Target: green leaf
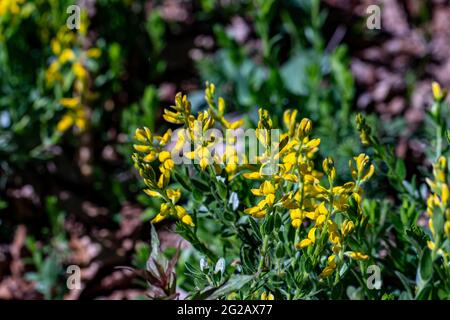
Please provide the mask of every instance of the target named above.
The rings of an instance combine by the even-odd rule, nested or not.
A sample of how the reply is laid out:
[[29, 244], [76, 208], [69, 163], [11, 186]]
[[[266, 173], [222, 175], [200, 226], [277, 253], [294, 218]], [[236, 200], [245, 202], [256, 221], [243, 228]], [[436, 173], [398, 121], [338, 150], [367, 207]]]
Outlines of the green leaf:
[[195, 178], [191, 178], [191, 182], [194, 187], [199, 190], [204, 192], [208, 192], [209, 194], [210, 189], [208, 185], [204, 182], [200, 180]]
[[274, 223], [275, 217], [274, 219], [274, 214], [270, 214], [265, 220], [263, 225], [264, 233], [265, 234], [271, 234], [274, 228]]
[[423, 282], [427, 282], [431, 279], [433, 272], [433, 263], [431, 255], [431, 251], [427, 249], [425, 249], [422, 253], [420, 260], [419, 267], [419, 272], [420, 280]]
[[408, 294], [408, 299], [413, 299], [413, 294], [411, 288], [411, 281], [407, 278], [401, 273], [397, 271], [395, 271], [396, 276], [399, 278], [406, 290], [407, 296]]
[[192, 191], [192, 189], [191, 185], [190, 185], [185, 177], [178, 172], [176, 171], [174, 171], [174, 178], [184, 189], [188, 191]]
[[445, 222], [444, 218], [444, 214], [438, 213], [434, 214], [433, 213], [432, 219], [433, 227], [435, 231], [435, 233], [439, 235], [443, 233], [444, 229], [444, 222]]
[[307, 73], [308, 75], [308, 66], [310, 65], [311, 57], [311, 53], [302, 51], [288, 60], [281, 68], [281, 77], [286, 88], [292, 93], [297, 95], [306, 96], [308, 93], [308, 86], [309, 88]]
[[283, 258], [285, 253], [284, 246], [282, 243], [279, 243], [277, 246], [275, 253], [275, 255], [278, 259], [282, 259]]
[[217, 190], [219, 197], [225, 201], [227, 200], [227, 188], [223, 182], [219, 181], [217, 181], [216, 186], [217, 186]]
[[398, 177], [402, 180], [404, 180], [406, 177], [406, 168], [403, 160], [399, 159], [396, 162], [395, 167], [395, 171]]
[[416, 300], [427, 300], [431, 299], [432, 291], [432, 287], [430, 286], [426, 286], [420, 290], [416, 297]]
[[215, 300], [225, 296], [231, 293], [239, 290], [243, 287], [249, 282], [254, 279], [254, 276], [246, 275], [232, 275], [227, 282], [212, 292], [212, 293], [205, 297], [205, 299], [210, 300]]
[[254, 218], [252, 217], [248, 217], [248, 220], [251, 227], [255, 235], [259, 241], [262, 241], [262, 239], [260, 231], [258, 224]]

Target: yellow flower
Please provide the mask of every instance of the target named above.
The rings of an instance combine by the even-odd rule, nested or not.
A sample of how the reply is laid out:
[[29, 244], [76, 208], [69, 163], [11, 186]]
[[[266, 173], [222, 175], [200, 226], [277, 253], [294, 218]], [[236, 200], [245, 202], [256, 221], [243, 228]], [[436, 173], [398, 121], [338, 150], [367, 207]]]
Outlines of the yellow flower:
[[349, 166], [351, 171], [352, 177], [356, 180], [363, 182], [367, 181], [374, 173], [375, 168], [373, 164], [370, 165], [368, 170], [365, 173], [365, 168], [367, 165], [369, 161], [369, 157], [368, 156], [364, 154], [360, 154], [359, 156], [354, 158], [356, 165], [356, 170], [355, 168], [352, 161], [350, 159], [349, 164]]
[[51, 45], [52, 51], [55, 55], [59, 55], [61, 52], [61, 44], [57, 39], [53, 39], [51, 42]]
[[19, 14], [21, 9], [19, 5], [22, 4], [23, 4], [24, 0], [1, 0], [0, 3], [0, 17], [5, 15], [9, 13], [13, 15], [15, 15]]
[[355, 260], [367, 260], [369, 259], [368, 255], [366, 255], [360, 252], [356, 252], [348, 251], [350, 252], [345, 252], [345, 256], [346, 255], [351, 258]]
[[88, 49], [86, 53], [87, 57], [92, 58], [99, 58], [101, 55], [101, 50], [98, 48], [91, 48], [89, 49]]
[[206, 82], [205, 99], [209, 107], [208, 111], [216, 121], [218, 121], [221, 125], [227, 129], [235, 129], [243, 125], [244, 121], [241, 119], [231, 123], [224, 117], [226, 108], [225, 104], [225, 100], [219, 96], [217, 106], [214, 100], [215, 87], [213, 83]]
[[315, 243], [316, 239], [315, 237], [316, 227], [312, 227], [309, 231], [308, 233], [308, 237], [307, 238], [302, 240], [296, 245], [298, 247], [296, 248], [302, 249], [311, 245]]
[[261, 300], [274, 300], [274, 296], [273, 294], [269, 292], [267, 293], [268, 292], [263, 292], [261, 295]]
[[322, 225], [325, 221], [328, 214], [328, 211], [325, 205], [325, 202], [321, 202], [316, 208], [313, 212], [310, 212], [306, 213], [306, 217], [307, 217], [312, 220], [315, 220], [316, 222], [315, 224], [317, 227]]
[[[161, 203], [159, 213], [152, 219], [151, 223], [157, 223], [163, 221], [167, 216], [172, 215], [176, 215], [183, 223], [192, 227], [195, 226], [193, 222], [192, 217], [187, 213], [186, 209], [179, 205], [175, 205], [180, 198], [181, 194], [180, 190], [166, 189], [166, 195], [170, 200], [170, 202], [165, 202]], [[160, 193], [156, 191], [149, 189], [145, 189], [144, 192], [149, 195], [153, 197], [153, 196], [162, 197]]]
[[158, 144], [162, 147], [166, 145], [169, 141], [171, 137], [172, 133], [172, 131], [173, 130], [169, 129], [161, 136], [155, 136], [155, 139], [160, 143]]
[[357, 114], [356, 119], [356, 125], [360, 135], [360, 139], [363, 145], [372, 145], [374, 141], [373, 142], [374, 138], [372, 138], [371, 134], [371, 130], [370, 126], [368, 126], [365, 119], [361, 114]]
[[272, 126], [273, 124], [268, 111], [264, 109], [260, 108], [258, 111], [259, 115], [258, 129], [272, 129]]
[[171, 200], [173, 204], [177, 203], [181, 196], [181, 192], [178, 188], [177, 190], [171, 189], [167, 189], [166, 192], [167, 197]]
[[341, 232], [344, 237], [351, 233], [353, 231], [354, 227], [354, 223], [352, 221], [346, 220], [345, 220], [342, 225]]
[[322, 164], [324, 172], [328, 175], [331, 180], [334, 181], [336, 177], [336, 170], [334, 166], [334, 160], [330, 157], [328, 157], [323, 160], [323, 164]]
[[310, 133], [312, 129], [312, 123], [310, 119], [305, 118], [303, 119], [302, 119], [298, 128], [298, 135], [300, 139], [302, 139], [310, 134]]
[[77, 62], [72, 65], [72, 70], [75, 75], [78, 79], [83, 80], [87, 78], [87, 72], [85, 68], [81, 63]]
[[86, 124], [85, 114], [84, 110], [80, 108], [76, 108], [75, 110], [71, 110], [66, 113], [57, 124], [57, 131], [61, 132], [62, 133], [66, 131], [74, 125], [81, 131], [85, 130]]
[[162, 197], [162, 196], [159, 192], [149, 189], [144, 189], [144, 192], [151, 197]]
[[58, 123], [57, 126], [57, 130], [60, 132], [64, 132], [66, 131], [73, 125], [74, 121], [73, 117], [67, 114], [65, 115], [64, 115]]
[[441, 191], [441, 197], [442, 203], [445, 207], [447, 205], [449, 197], [449, 189], [447, 184], [442, 184]]
[[176, 111], [172, 111], [169, 109], [164, 109], [163, 118], [167, 121], [174, 124], [182, 124], [187, 122], [189, 118], [191, 107], [191, 103], [187, 100], [187, 96], [180, 93], [178, 93], [175, 98], [175, 106], [170, 107]]
[[327, 258], [327, 265], [324, 269], [319, 276], [321, 278], [325, 278], [329, 276], [333, 273], [337, 266], [335, 261], [336, 257], [336, 255], [332, 255]]
[[245, 173], [243, 174], [244, 178], [251, 180], [263, 179], [262, 178], [262, 174], [261, 176], [260, 172], [253, 172], [249, 173]]
[[168, 204], [166, 203], [162, 203], [160, 206], [160, 211], [156, 216], [151, 222], [153, 223], [157, 223], [165, 219], [168, 214], [169, 214], [170, 210], [170, 208]]
[[62, 51], [58, 58], [60, 63], [63, 64], [74, 61], [76, 57], [74, 51], [71, 49], [67, 49], [67, 48], [63, 50]]
[[[434, 180], [426, 179], [427, 184], [430, 186], [431, 192], [427, 199], [427, 209], [426, 211], [429, 218], [428, 224], [431, 232], [432, 238], [428, 245], [433, 250], [437, 250], [437, 252], [442, 252], [441, 248], [435, 248], [437, 241], [435, 240], [446, 235], [450, 239], [450, 207], [448, 209], [450, 192], [448, 185], [448, 177], [447, 179], [448, 171], [447, 160], [444, 156], [440, 156], [437, 161], [433, 166], [433, 176]], [[444, 223], [443, 234], [437, 234], [437, 231], [442, 232], [435, 229], [433, 223], [433, 215], [444, 215]]]
[[444, 100], [446, 98], [448, 91], [447, 89], [443, 90], [442, 89], [438, 82], [432, 82], [432, 86], [433, 98], [437, 101], [439, 102]]
[[251, 189], [251, 192], [256, 196], [262, 196], [272, 194], [276, 193], [275, 192], [275, 188], [271, 182], [269, 181], [264, 181], [261, 185], [259, 189]]
[[283, 115], [283, 119], [285, 126], [288, 130], [288, 134], [289, 136], [293, 136], [295, 130], [296, 122], [297, 110], [293, 110], [289, 109], [290, 110], [286, 110]]
[[67, 108], [73, 109], [80, 105], [80, 99], [78, 98], [63, 98], [61, 99], [60, 99], [59, 103], [63, 106]]
[[152, 135], [150, 129], [146, 127], [142, 128], [137, 128], [135, 132], [135, 139], [141, 142], [142, 142], [152, 141]]
[[173, 169], [174, 165], [174, 163], [172, 159], [171, 158], [171, 153], [167, 151], [162, 151], [161, 153], [160, 151], [158, 158], [161, 164], [160, 167], [160, 171], [163, 173], [167, 172]]
[[444, 225], [444, 231], [448, 238], [450, 239], [450, 221], [446, 221]]
[[[256, 218], [262, 218], [266, 215], [267, 211], [267, 208], [273, 204], [274, 199], [274, 195], [273, 194], [269, 194], [266, 198], [262, 200], [254, 207], [244, 209], [244, 213], [249, 214]], [[268, 203], [271, 201], [272, 203]]]
[[305, 215], [304, 211], [298, 208], [290, 210], [290, 213], [291, 223], [294, 228], [298, 229], [301, 225], [305, 216]]
[[178, 218], [185, 224], [189, 225], [189, 226], [193, 227], [195, 226], [193, 222], [192, 218], [182, 206], [177, 205], [175, 207]]

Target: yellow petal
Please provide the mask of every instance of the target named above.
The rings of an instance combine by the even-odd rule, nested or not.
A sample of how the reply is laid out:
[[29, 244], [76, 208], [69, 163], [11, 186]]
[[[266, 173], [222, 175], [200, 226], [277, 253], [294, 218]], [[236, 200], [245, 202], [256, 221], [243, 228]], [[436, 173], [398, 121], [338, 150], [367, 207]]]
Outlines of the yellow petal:
[[165, 216], [164, 216], [160, 214], [157, 214], [159, 215], [155, 215], [157, 216], [151, 220], [151, 223], [157, 223], [165, 219]]
[[209, 162], [209, 159], [206, 157], [204, 157], [200, 159], [200, 166], [202, 170], [206, 170], [204, 169], [208, 166]]
[[77, 78], [82, 80], [86, 78], [87, 76], [87, 72], [85, 68], [81, 63], [77, 62], [72, 65], [72, 70], [75, 75]]
[[181, 196], [181, 192], [180, 190], [168, 189], [167, 188], [166, 193], [167, 197], [171, 200], [173, 204], [177, 203]]
[[322, 225], [325, 221], [326, 220], [326, 216], [324, 215], [319, 215], [316, 220], [316, 221], [315, 225], [318, 226]]
[[170, 152], [166, 151], [163, 151], [159, 153], [159, 160], [160, 162], [164, 162], [166, 159], [170, 159], [171, 155]]
[[252, 194], [256, 196], [263, 196], [263, 191], [262, 193], [261, 189], [251, 189]]
[[329, 276], [334, 272], [334, 268], [333, 268], [329, 266], [325, 267], [324, 269], [319, 276], [321, 278], [325, 278]]
[[156, 159], [157, 155], [155, 151], [152, 150], [142, 159], [146, 162], [152, 162]]
[[161, 194], [159, 192], [148, 189], [144, 189], [144, 192], [151, 197], [161, 197]]
[[292, 220], [297, 219], [302, 219], [303, 217], [302, 210], [298, 208], [296, 209], [290, 210], [290, 216]]
[[275, 193], [275, 189], [271, 182], [269, 181], [265, 181], [262, 186], [263, 195], [264, 194], [266, 195]]
[[151, 147], [149, 146], [143, 145], [139, 145], [135, 144], [134, 146], [133, 144], [133, 147], [136, 151], [146, 153], [151, 151]]
[[313, 243], [314, 243], [316, 239], [315, 237], [315, 233], [316, 229], [314, 226], [313, 229], [312, 227], [308, 233], [308, 239]]
[[447, 185], [448, 184], [442, 184], [441, 192], [441, 196], [442, 202], [445, 206], [448, 202], [449, 196], [449, 189]]
[[176, 207], [175, 205], [175, 208], [178, 218], [182, 219], [186, 214], [187, 216], [187, 212], [185, 208], [181, 206], [177, 205]]
[[258, 172], [253, 172], [249, 173], [244, 173], [243, 176], [247, 179], [253, 180], [257, 179], [261, 179], [262, 178], [260, 173]]
[[300, 219], [293, 219], [291, 223], [294, 228], [297, 229], [301, 226], [302, 222], [302, 220]]
[[181, 221], [185, 224], [189, 225], [189, 226], [193, 227], [196, 225], [193, 222], [192, 217], [188, 215], [184, 215], [181, 219]]
[[319, 138], [318, 138], [310, 140], [306, 145], [306, 148], [312, 149], [319, 146], [321, 141], [320, 140]]
[[59, 100], [59, 103], [63, 106], [67, 108], [72, 109], [78, 106], [80, 102], [79, 98], [63, 98]]
[[297, 248], [302, 249], [311, 245], [312, 243], [312, 241], [308, 239], [304, 239], [300, 241], [301, 242], [296, 245]]
[[99, 58], [101, 55], [101, 50], [98, 48], [92, 48], [88, 50], [87, 51], [86, 53], [89, 58]]
[[360, 252], [353, 252], [349, 251], [351, 252], [346, 252], [346, 255], [355, 260], [368, 260], [369, 257], [366, 255]]
[[72, 117], [69, 115], [64, 115], [58, 123], [57, 126], [57, 130], [60, 132], [64, 132], [66, 131], [73, 125], [74, 121], [73, 117]]

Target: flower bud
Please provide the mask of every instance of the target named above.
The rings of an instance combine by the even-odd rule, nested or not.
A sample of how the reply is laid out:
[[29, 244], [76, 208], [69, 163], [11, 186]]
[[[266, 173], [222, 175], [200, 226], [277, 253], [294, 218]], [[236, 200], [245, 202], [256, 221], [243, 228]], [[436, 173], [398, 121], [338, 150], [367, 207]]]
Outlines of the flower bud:
[[308, 136], [310, 133], [312, 129], [312, 122], [311, 120], [307, 118], [303, 118], [300, 123], [298, 129], [298, 134], [301, 139], [302, 139]]
[[334, 175], [335, 175], [334, 164], [334, 160], [330, 157], [328, 157], [324, 159], [322, 164], [324, 172], [329, 176], [333, 173], [334, 170]]

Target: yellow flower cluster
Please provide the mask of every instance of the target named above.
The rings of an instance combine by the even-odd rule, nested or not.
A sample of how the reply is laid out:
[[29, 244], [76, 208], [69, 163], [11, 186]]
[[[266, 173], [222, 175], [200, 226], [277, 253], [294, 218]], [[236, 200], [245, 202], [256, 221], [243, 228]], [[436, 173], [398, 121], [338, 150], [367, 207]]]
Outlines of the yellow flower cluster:
[[[137, 153], [133, 154], [133, 159], [140, 174], [144, 179], [144, 182], [147, 187], [144, 191], [149, 196], [162, 199], [159, 212], [152, 221], [154, 223], [160, 222], [170, 215], [176, 216], [184, 223], [193, 227], [194, 225], [192, 218], [183, 207], [177, 204], [181, 196], [181, 191], [167, 187], [170, 181], [170, 173], [174, 166], [174, 163], [169, 152], [164, 149], [170, 139], [172, 132], [170, 129], [162, 136], [154, 136], [148, 128], [144, 127], [143, 129], [138, 128], [135, 133], [135, 139], [140, 143], [133, 146]], [[159, 177], [157, 177], [150, 163], [156, 160], [159, 160]]]
[[231, 123], [224, 117], [225, 113], [226, 106], [225, 101], [222, 97], [219, 97], [217, 103], [216, 103], [214, 99], [215, 89], [215, 85], [206, 81], [205, 98], [209, 108], [208, 110], [212, 117], [221, 124], [224, 128], [229, 129], [235, 129], [240, 127], [244, 124], [242, 119]]
[[[340, 186], [335, 186], [336, 172], [332, 158], [326, 158], [322, 165], [323, 172], [316, 171], [313, 158], [318, 150], [320, 139], [310, 137], [312, 123], [308, 118], [296, 123], [297, 110], [287, 110], [284, 114], [284, 123], [287, 131], [282, 134], [279, 144], [274, 145], [270, 140], [270, 129], [272, 129], [272, 122], [266, 110], [260, 110], [260, 119], [258, 125], [257, 138], [265, 147], [266, 153], [260, 158], [261, 165], [243, 176], [248, 179], [260, 179], [264, 180], [258, 189], [251, 189], [252, 194], [263, 198], [253, 207], [248, 208], [243, 211], [257, 218], [263, 218], [268, 215], [274, 214], [277, 209], [288, 210], [290, 215], [292, 226], [298, 230], [304, 225], [308, 229], [305, 237], [296, 244], [297, 249], [313, 248], [318, 255], [322, 250], [324, 239], [328, 239], [333, 254], [328, 257], [327, 265], [320, 276], [324, 277], [329, 276], [337, 266], [337, 260], [342, 260], [344, 255], [357, 260], [365, 260], [369, 257], [359, 252], [345, 251], [345, 239], [353, 230], [361, 218], [360, 214], [352, 216], [349, 210], [351, 202], [356, 208], [357, 212], [361, 213], [361, 205], [362, 184], [368, 180], [374, 173], [374, 166], [369, 164], [369, 157], [362, 153], [349, 163], [353, 180]], [[264, 167], [273, 164], [275, 160], [281, 160], [276, 174], [270, 175], [264, 175]], [[328, 182], [328, 186], [322, 185], [321, 180], [326, 175]], [[344, 219], [333, 219], [339, 214]]]
[[450, 205], [449, 201], [450, 193], [448, 185], [448, 168], [447, 159], [443, 156], [441, 156], [433, 167], [433, 171], [434, 181], [430, 179], [426, 179], [427, 183], [432, 191], [427, 200], [427, 212], [429, 219], [429, 226], [432, 236], [432, 240], [427, 244], [432, 251], [438, 249], [439, 243], [443, 241], [442, 237], [441, 230], [436, 230], [436, 227], [432, 221], [437, 221], [442, 220], [443, 229], [445, 235], [450, 239]]
[[196, 160], [203, 171], [209, 165], [214, 164], [215, 173], [220, 173], [222, 168], [219, 164], [227, 163], [224, 168], [230, 176], [237, 170], [238, 156], [232, 140], [227, 142], [225, 151], [221, 158], [213, 152], [216, 145], [222, 142], [222, 136], [215, 135], [214, 131], [207, 133], [208, 130], [213, 128], [216, 123], [220, 124], [224, 129], [235, 129], [244, 124], [242, 120], [231, 123], [226, 120], [224, 116], [225, 112], [225, 103], [222, 97], [218, 97], [218, 103], [214, 103], [214, 96], [215, 88], [213, 84], [207, 83], [207, 87], [205, 91], [205, 99], [209, 106], [208, 110], [199, 113], [196, 119], [191, 113], [191, 105], [187, 98], [180, 93], [176, 94], [175, 103], [170, 109], [165, 109], [163, 117], [167, 122], [175, 124], [183, 124], [184, 128], [179, 129], [177, 135], [178, 139], [173, 151], [180, 152], [187, 142], [195, 142], [195, 150], [184, 153], [184, 156], [189, 159]]
[[19, 14], [20, 12], [20, 5], [24, 3], [24, 0], [1, 0], [0, 3], [0, 17], [8, 14], [15, 15]]
[[[66, 70], [70, 70], [74, 77], [73, 90], [73, 97], [64, 98], [60, 100], [60, 104], [68, 110], [66, 112], [57, 124], [57, 130], [60, 132], [65, 132], [74, 125], [81, 131], [85, 130], [87, 121], [86, 120], [85, 101], [89, 95], [88, 88], [88, 84], [89, 72], [86, 65], [88, 59], [98, 59], [101, 55], [101, 50], [95, 47], [85, 50], [81, 48], [80, 39], [74, 32], [70, 31], [64, 26], [51, 41], [51, 48], [54, 58], [46, 71], [46, 82], [49, 87], [53, 87], [57, 82], [62, 84], [64, 79], [63, 75]], [[87, 29], [87, 24], [86, 19], [81, 19], [81, 30]], [[83, 31], [79, 31], [81, 35]]]
[[[205, 96], [209, 106], [208, 110], [198, 113], [197, 117], [191, 114], [191, 105], [186, 96], [178, 93], [175, 98], [175, 104], [168, 109], [164, 110], [163, 118], [168, 122], [174, 124], [184, 124], [177, 132], [177, 142], [172, 148], [172, 152], [179, 153], [187, 144], [190, 148], [194, 145], [194, 149], [183, 153], [184, 157], [197, 161], [201, 170], [205, 170], [210, 165], [218, 175], [223, 169], [231, 175], [237, 168], [237, 153], [235, 149], [227, 149], [221, 159], [214, 151], [216, 144], [222, 142], [220, 138], [206, 132], [218, 123], [225, 127], [236, 128], [241, 125], [241, 121], [230, 123], [224, 118], [225, 110], [223, 100], [220, 96], [218, 104], [220, 107], [216, 110], [214, 99], [214, 85], [208, 83]], [[174, 166], [170, 151], [164, 150], [173, 133], [170, 129], [162, 136], [153, 136], [148, 128], [136, 129], [135, 139], [140, 143], [133, 146], [138, 153], [133, 154], [134, 162], [148, 189], [144, 190], [150, 197], [158, 197], [163, 199], [159, 214], [151, 221], [155, 223], [164, 220], [168, 215], [176, 216], [187, 225], [194, 226], [192, 218], [183, 207], [176, 205], [181, 195], [180, 191], [167, 188], [170, 178], [170, 173]], [[157, 177], [150, 163], [159, 160], [160, 175]], [[233, 157], [234, 162], [229, 160], [225, 166], [223, 159]]]
[[274, 295], [270, 292], [268, 292], [264, 291], [261, 295], [261, 300], [274, 300]]
[[[361, 197], [363, 191], [362, 186], [374, 173], [374, 166], [369, 163], [369, 156], [361, 154], [350, 161], [349, 165], [353, 181], [336, 186], [337, 173], [332, 158], [324, 158], [321, 171], [315, 168], [314, 158], [320, 144], [320, 139], [310, 137], [312, 122], [308, 119], [303, 119], [297, 123], [297, 110], [287, 110], [283, 117], [286, 131], [280, 134], [274, 132], [272, 120], [267, 110], [260, 109], [258, 125], [255, 131], [257, 140], [263, 148], [256, 158], [256, 164], [250, 165], [246, 162], [240, 166], [236, 163], [222, 163], [212, 148], [221, 140], [206, 132], [217, 124], [224, 128], [238, 128], [242, 121], [231, 123], [224, 119], [225, 105], [221, 97], [214, 103], [214, 85], [207, 83], [205, 98], [209, 108], [195, 116], [191, 114], [191, 103], [180, 93], [176, 95], [174, 106], [164, 110], [163, 118], [170, 123], [184, 125], [177, 133], [177, 141], [170, 154], [167, 150], [166, 145], [172, 133], [170, 129], [163, 137], [153, 137], [149, 129], [137, 129], [135, 137], [140, 143], [134, 146], [137, 152], [132, 157], [147, 187], [145, 191], [149, 196], [163, 198], [160, 211], [152, 222], [158, 222], [170, 215], [178, 217], [184, 223], [193, 226], [192, 218], [185, 209], [177, 204], [180, 198], [180, 191], [168, 188], [170, 173], [174, 166], [171, 154], [178, 154], [187, 145], [195, 148], [183, 151], [183, 156], [189, 159], [197, 159], [201, 170], [209, 169], [216, 174], [221, 174], [224, 169], [230, 176], [243, 169], [243, 178], [251, 180], [263, 180], [258, 188], [251, 189], [251, 193], [256, 197], [260, 198], [255, 205], [244, 210], [247, 214], [260, 219], [278, 212], [283, 212], [290, 215], [292, 227], [297, 230], [296, 248], [311, 251], [312, 257], [317, 259], [326, 252], [331, 252], [320, 277], [330, 276], [343, 260], [345, 256], [357, 260], [367, 260], [369, 256], [357, 251], [345, 251], [352, 246], [345, 241], [362, 220]], [[226, 149], [223, 156], [233, 159], [237, 157], [236, 146], [231, 144]], [[159, 160], [160, 175], [156, 175], [150, 163]], [[328, 180], [327, 185], [323, 184], [322, 180]], [[303, 240], [300, 234], [305, 234]]]

